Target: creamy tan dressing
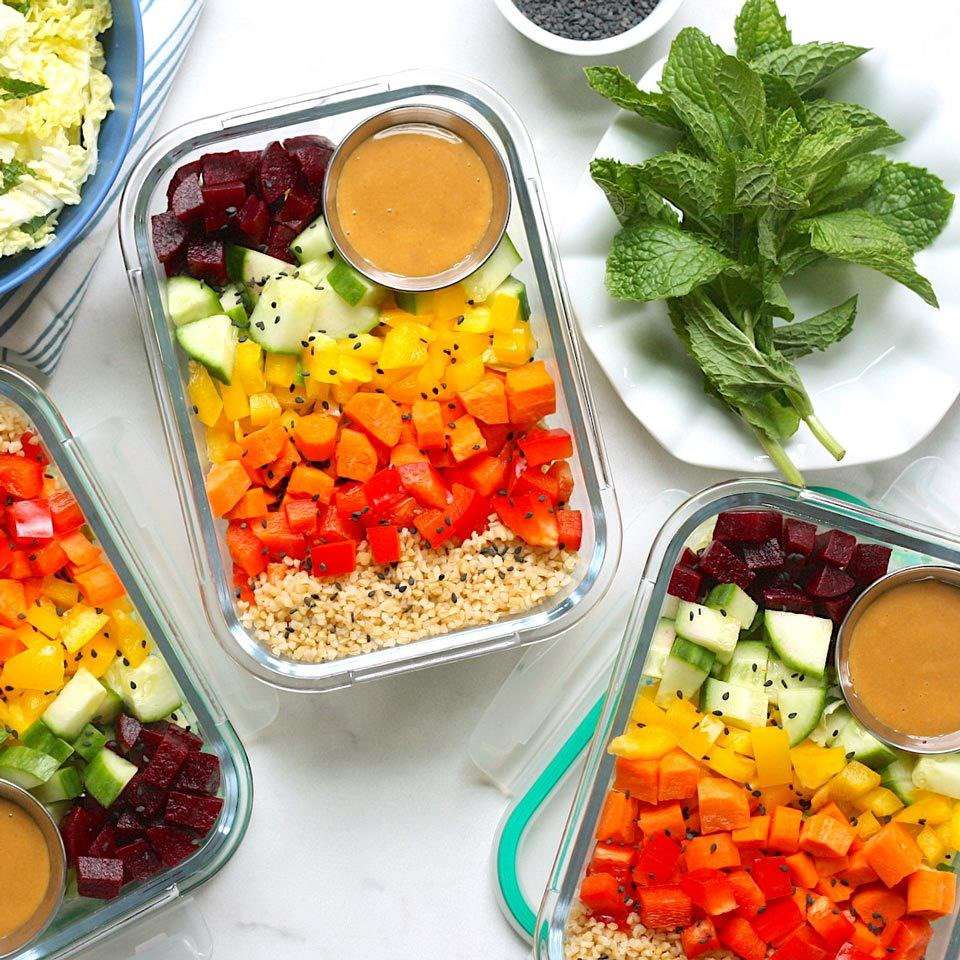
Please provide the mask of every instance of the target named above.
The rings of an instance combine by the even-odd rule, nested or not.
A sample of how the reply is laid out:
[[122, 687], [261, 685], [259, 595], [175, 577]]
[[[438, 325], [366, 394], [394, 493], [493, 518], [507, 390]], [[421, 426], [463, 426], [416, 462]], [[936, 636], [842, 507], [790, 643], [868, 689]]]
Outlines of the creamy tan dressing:
[[347, 239], [359, 255], [381, 270], [407, 277], [422, 277], [439, 273], [461, 262], [479, 245], [490, 223], [493, 210], [493, 186], [484, 162], [472, 146], [448, 131], [426, 125], [389, 128], [361, 143], [346, 157], [336, 190], [337, 215]]
[[899, 731], [920, 736], [936, 736], [960, 730], [960, 697], [956, 686], [960, 674], [960, 588], [931, 579], [901, 584], [882, 593], [866, 608], [854, 627], [849, 646], [849, 665], [853, 687], [868, 711], [881, 722]]
[[14, 802], [0, 797], [0, 948], [3, 938], [12, 934], [24, 926], [43, 903], [51, 877], [51, 866], [48, 847], [42, 832], [31, 816]]

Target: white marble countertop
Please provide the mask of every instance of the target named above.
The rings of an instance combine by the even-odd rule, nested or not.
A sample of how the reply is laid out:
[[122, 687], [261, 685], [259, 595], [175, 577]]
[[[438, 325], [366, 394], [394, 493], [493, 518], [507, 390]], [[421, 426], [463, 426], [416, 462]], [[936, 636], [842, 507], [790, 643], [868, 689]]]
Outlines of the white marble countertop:
[[[499, 915], [490, 876], [491, 840], [506, 800], [476, 774], [466, 757], [466, 742], [477, 720], [517, 658], [506, 653], [319, 697], [282, 695], [278, 722], [247, 743], [255, 781], [254, 810], [247, 837], [232, 861], [196, 895], [218, 957], [236, 960], [331, 958], [522, 958], [528, 951]], [[207, 0], [204, 15], [157, 132], [203, 115], [411, 67], [429, 65], [470, 73], [495, 87], [512, 102], [532, 132], [555, 221], [561, 221], [563, 203], [614, 111], [587, 90], [579, 62], [536, 48], [509, 28], [490, 0], [272, 0]], [[119, 412], [148, 431], [160, 431], [140, 336], [115, 239], [100, 264], [50, 392], [76, 432]], [[675, 461], [632, 419], [591, 360], [590, 371], [619, 496], [636, 504], [668, 487], [696, 490], [724, 477]], [[904, 6], [881, 0], [784, 0], [797, 36], [850, 40], [896, 38]], [[936, 453], [956, 462], [960, 453], [960, 422], [952, 413], [913, 454], [878, 468], [833, 471], [828, 482], [874, 496], [916, 455]], [[729, 28], [739, 4], [734, 0], [689, 0], [664, 34], [614, 60], [637, 77], [665, 50], [667, 38], [688, 22], [717, 33]], [[926, 0], [916, 7], [930, 24], [957, 26], [956, 7], [945, 0]], [[169, 476], [156, 477], [157, 506], [177, 510]], [[171, 545], [176, 560], [188, 565], [185, 543]], [[106, 958], [108, 950], [94, 947], [85, 955]]]

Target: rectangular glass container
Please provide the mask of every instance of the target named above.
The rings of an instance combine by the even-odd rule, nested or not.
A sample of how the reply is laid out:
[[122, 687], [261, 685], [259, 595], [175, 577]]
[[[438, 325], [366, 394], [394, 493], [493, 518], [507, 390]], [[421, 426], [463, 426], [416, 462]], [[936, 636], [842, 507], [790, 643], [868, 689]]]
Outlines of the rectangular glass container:
[[[277, 103], [262, 105], [199, 120], [172, 131], [148, 149], [127, 183], [120, 215], [121, 244], [142, 327], [154, 387], [190, 537], [198, 584], [210, 624], [227, 652], [254, 675], [271, 684], [293, 690], [326, 691], [362, 681], [531, 643], [559, 634], [577, 622], [606, 591], [620, 554], [620, 521], [592, 400], [529, 136], [511, 106], [488, 87], [467, 78], [434, 71], [413, 71]], [[237, 617], [224, 536], [225, 524], [212, 516], [204, 488], [206, 457], [202, 427], [193, 420], [186, 395], [187, 361], [175, 345], [164, 306], [162, 267], [154, 256], [150, 234], [150, 216], [166, 208], [165, 188], [175, 168], [210, 151], [261, 148], [272, 140], [303, 133], [324, 134], [336, 142], [365, 117], [387, 108], [411, 104], [452, 108], [480, 126], [503, 154], [511, 176], [514, 204], [508, 231], [525, 261], [515, 273], [527, 284], [539, 358], [545, 359], [558, 384], [558, 411], [550, 423], [567, 428], [574, 438], [573, 472], [576, 486], [572, 505], [584, 513], [584, 539], [569, 587], [542, 606], [488, 625], [466, 628], [407, 644], [324, 663], [306, 663], [275, 657], [252, 637]]]

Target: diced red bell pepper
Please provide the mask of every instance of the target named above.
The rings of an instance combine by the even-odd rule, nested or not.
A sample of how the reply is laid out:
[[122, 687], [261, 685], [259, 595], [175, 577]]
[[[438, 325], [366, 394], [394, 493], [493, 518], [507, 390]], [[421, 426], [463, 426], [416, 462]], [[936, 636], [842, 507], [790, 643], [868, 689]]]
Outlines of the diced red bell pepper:
[[494, 456], [498, 456], [513, 436], [514, 428], [511, 424], [487, 424], [478, 420], [478, 427], [485, 440], [487, 452]]
[[396, 563], [400, 560], [401, 546], [398, 527], [394, 525], [373, 525], [367, 529], [366, 533], [373, 559], [378, 564]]
[[645, 842], [637, 859], [637, 865], [633, 875], [636, 883], [645, 886], [667, 883], [673, 879], [682, 854], [681, 846], [674, 840], [661, 833], [652, 836]]
[[363, 484], [357, 483], [347, 483], [337, 488], [333, 499], [337, 512], [342, 516], [357, 522], [361, 522], [364, 516], [370, 512], [370, 505]]
[[64, 535], [83, 526], [85, 519], [81, 509], [72, 494], [64, 490], [58, 490], [49, 497], [49, 505], [52, 517], [54, 530], [57, 535]]
[[345, 516], [339, 512], [336, 506], [331, 503], [322, 514], [316, 536], [326, 542], [335, 542], [345, 540], [360, 540], [363, 536], [363, 527], [350, 516]]
[[450, 509], [454, 518], [453, 535], [455, 539], [463, 540], [468, 538], [475, 533], [480, 532], [486, 528], [491, 511], [490, 500], [486, 497], [481, 495], [474, 490], [455, 482], [452, 488], [453, 503]]
[[574, 482], [571, 468], [568, 462], [560, 460], [553, 463], [546, 472], [557, 481], [558, 487], [558, 504], [562, 504], [568, 502], [573, 491], [574, 487]]
[[628, 875], [638, 853], [634, 847], [602, 842], [597, 842], [589, 868], [589, 873], [609, 873], [619, 877]]
[[438, 510], [443, 509], [451, 500], [450, 492], [443, 483], [439, 473], [431, 464], [422, 462], [400, 464], [396, 468], [404, 488], [421, 504], [426, 507], [431, 507]]
[[763, 960], [766, 956], [766, 944], [759, 938], [748, 920], [744, 918], [735, 916], [727, 919], [718, 925], [718, 934], [721, 944], [733, 952], [743, 960]]
[[903, 917], [896, 922], [896, 928], [890, 946], [892, 950], [887, 953], [887, 960], [922, 960], [932, 936], [932, 927], [928, 920], [918, 917]]
[[513, 490], [517, 492], [526, 492], [535, 496], [544, 495], [555, 505], [559, 495], [559, 485], [556, 479], [548, 474], [541, 472], [539, 468], [530, 468], [522, 471], [516, 479]]
[[45, 467], [50, 462], [42, 443], [36, 435], [30, 431], [26, 431], [21, 435], [20, 440], [24, 455], [24, 457]]
[[452, 520], [446, 512], [437, 509], [425, 510], [414, 519], [416, 529], [427, 543], [435, 549], [453, 536], [453, 529]]
[[693, 960], [705, 953], [718, 951], [721, 947], [713, 921], [709, 916], [695, 921], [681, 931], [681, 944], [685, 957], [689, 960]]
[[413, 528], [415, 519], [422, 509], [417, 503], [414, 498], [407, 496], [393, 507], [389, 515], [389, 519], [393, 525], [402, 528]]
[[6, 573], [9, 578], [16, 580], [24, 580], [33, 576], [32, 568], [28, 558], [28, 552], [22, 549], [12, 550], [11, 559]]
[[854, 927], [852, 922], [839, 906], [826, 897], [819, 895], [807, 909], [807, 922], [829, 946], [836, 949], [854, 935]]
[[718, 870], [704, 868], [692, 871], [686, 874], [681, 881], [681, 888], [688, 894], [695, 905], [709, 915], [715, 916], [731, 912], [738, 908], [733, 888], [725, 874]]
[[522, 493], [515, 496], [495, 496], [492, 501], [493, 507], [503, 523], [516, 535], [532, 546], [555, 547], [559, 541], [559, 531], [555, 512], [549, 503], [540, 503], [537, 498]]
[[518, 446], [525, 456], [528, 466], [537, 466], [557, 460], [564, 460], [570, 458], [573, 453], [572, 440], [568, 431], [560, 428], [545, 430], [531, 430], [518, 440]]
[[640, 905], [641, 922], [647, 927], [653, 929], [671, 929], [688, 925], [692, 919], [693, 904], [688, 895], [677, 886], [660, 886], [662, 887], [639, 888], [636, 895]]
[[309, 498], [297, 498], [287, 496], [283, 504], [289, 527], [294, 533], [307, 536], [311, 536], [316, 532], [318, 520], [318, 504]]
[[54, 541], [44, 546], [39, 547], [28, 553], [32, 571], [37, 577], [51, 576], [65, 567], [70, 560], [59, 542]]
[[26, 499], [32, 499], [40, 496], [43, 488], [44, 465], [32, 459], [16, 454], [0, 454], [0, 487], [6, 493], [17, 498]]
[[306, 538], [290, 529], [284, 510], [270, 511], [266, 516], [250, 521], [250, 529], [272, 556], [279, 558], [287, 556], [303, 560], [308, 552]]
[[356, 540], [341, 540], [336, 542], [314, 545], [311, 551], [312, 569], [313, 576], [324, 577], [340, 576], [352, 572], [356, 566]]
[[507, 469], [507, 460], [497, 456], [490, 456], [486, 454], [481, 454], [460, 466], [457, 471], [464, 478], [464, 482], [475, 489], [481, 495], [489, 497], [502, 488]]
[[766, 943], [776, 943], [784, 939], [796, 930], [803, 923], [803, 917], [799, 908], [792, 898], [785, 898], [767, 905], [750, 921], [756, 934]]
[[872, 960], [871, 954], [865, 952], [849, 942], [841, 944], [833, 960]]
[[580, 894], [580, 900], [593, 914], [614, 919], [620, 919], [624, 917], [627, 911], [619, 881], [614, 875], [607, 873], [594, 873], [585, 877], [581, 883]]
[[13, 560], [14, 553], [5, 537], [0, 534], [0, 572], [6, 570]]
[[751, 871], [754, 880], [768, 901], [791, 896], [793, 889], [792, 875], [789, 866], [784, 857], [761, 857], [754, 861]]
[[580, 510], [556, 510], [556, 516], [558, 531], [559, 544], [566, 549], [575, 551], [580, 549], [582, 538], [582, 515]]
[[29, 547], [48, 542], [54, 537], [53, 521], [48, 502], [40, 499], [29, 499], [16, 501], [7, 508], [6, 517], [8, 530], [15, 543], [19, 546]]
[[806, 940], [800, 933], [796, 933], [774, 951], [769, 960], [825, 960], [828, 956], [827, 950]]
[[373, 514], [379, 518], [387, 517], [393, 507], [403, 499], [406, 494], [404, 486], [401, 481], [401, 475], [395, 467], [389, 467], [378, 472], [368, 481], [363, 486], [363, 492]]

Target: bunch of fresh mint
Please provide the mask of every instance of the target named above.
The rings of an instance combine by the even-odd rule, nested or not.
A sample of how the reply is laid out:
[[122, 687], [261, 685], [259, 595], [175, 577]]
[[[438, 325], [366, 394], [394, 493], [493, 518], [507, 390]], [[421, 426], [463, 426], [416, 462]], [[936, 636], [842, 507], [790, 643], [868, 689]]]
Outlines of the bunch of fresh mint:
[[792, 360], [827, 347], [850, 333], [856, 314], [856, 295], [808, 320], [796, 321], [781, 282], [827, 256], [872, 268], [903, 284], [936, 307], [932, 286], [914, 267], [913, 253], [931, 243], [947, 223], [954, 199], [940, 179], [924, 169], [885, 158], [876, 151], [902, 141], [901, 135], [865, 106], [825, 99], [820, 86], [836, 71], [863, 55], [867, 49], [840, 43], [795, 43], [775, 0], [746, 0], [736, 22], [737, 56], [728, 55], [697, 28], [683, 29], [673, 42], [657, 93], [643, 91], [616, 67], [590, 67], [585, 72], [593, 89], [625, 110], [677, 133], [676, 148], [636, 165], [596, 158], [590, 170], [622, 224], [607, 259], [606, 284], [613, 297], [633, 301], [667, 300], [674, 330], [703, 373], [707, 392], [746, 422], [786, 478], [800, 485], [804, 481], [781, 445], [797, 431], [801, 419], [838, 461], [845, 452], [818, 419]]

